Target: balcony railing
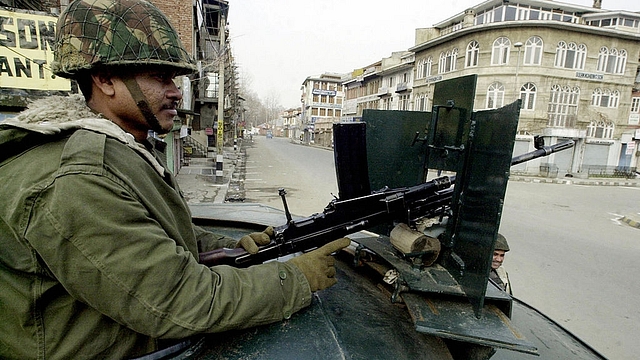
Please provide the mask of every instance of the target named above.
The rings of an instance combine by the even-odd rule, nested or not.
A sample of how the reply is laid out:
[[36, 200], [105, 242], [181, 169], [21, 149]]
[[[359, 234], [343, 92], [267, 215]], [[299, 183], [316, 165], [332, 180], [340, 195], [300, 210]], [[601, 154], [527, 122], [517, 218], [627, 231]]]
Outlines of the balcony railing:
[[396, 92], [400, 92], [408, 90], [408, 84], [405, 82], [397, 84], [396, 88]]
[[593, 165], [585, 165], [582, 169], [587, 171], [589, 177], [604, 178], [624, 178], [628, 179], [635, 178], [637, 171], [637, 167], [621, 166], [615, 166]]

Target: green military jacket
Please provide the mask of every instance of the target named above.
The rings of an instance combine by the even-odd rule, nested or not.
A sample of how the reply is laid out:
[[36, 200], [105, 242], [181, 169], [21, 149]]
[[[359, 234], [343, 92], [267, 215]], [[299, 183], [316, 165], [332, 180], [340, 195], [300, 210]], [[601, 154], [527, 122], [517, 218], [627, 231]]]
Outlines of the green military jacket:
[[255, 326], [285, 319], [311, 302], [311, 292], [303, 273], [293, 265], [275, 262], [244, 269], [221, 266], [209, 268], [198, 263], [198, 239], [216, 240], [219, 246], [234, 244], [193, 226], [189, 210], [173, 177], [148, 149], [111, 122], [91, 112], [80, 96], [47, 98], [16, 117], [0, 123], [0, 314], [0, 358], [30, 359], [121, 358], [136, 356], [158, 350], [164, 340], [181, 339], [195, 335]]

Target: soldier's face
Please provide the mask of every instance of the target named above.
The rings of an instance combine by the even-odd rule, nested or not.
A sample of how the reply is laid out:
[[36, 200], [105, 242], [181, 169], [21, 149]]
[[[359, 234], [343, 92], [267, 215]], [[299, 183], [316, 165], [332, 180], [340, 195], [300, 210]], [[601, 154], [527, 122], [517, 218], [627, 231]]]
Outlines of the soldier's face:
[[492, 269], [496, 269], [500, 267], [502, 264], [504, 260], [505, 255], [505, 251], [501, 250], [494, 250], [492, 262]]
[[177, 113], [177, 103], [182, 97], [181, 93], [173, 81], [175, 74], [173, 71], [165, 70], [156, 70], [142, 73], [134, 77], [147, 101], [149, 108], [157, 119], [157, 123], [153, 124], [149, 119], [143, 119], [147, 124], [151, 130], [161, 134], [168, 133], [173, 128], [173, 120]]
[[[144, 141], [147, 137], [148, 131], [152, 130], [160, 134], [165, 134], [172, 130], [173, 124], [173, 119], [177, 114], [177, 103], [183, 97], [173, 81], [176, 72], [162, 68], [158, 68], [130, 74], [114, 74], [101, 77], [95, 75], [94, 80], [99, 83], [99, 88], [110, 98], [106, 109], [101, 105], [99, 100], [91, 100], [94, 109], [104, 113], [109, 118], [135, 137], [137, 141]], [[140, 106], [136, 103], [136, 99], [140, 93], [151, 114], [145, 114], [142, 109], [146, 106]], [[134, 87], [129, 89], [127, 82]]]

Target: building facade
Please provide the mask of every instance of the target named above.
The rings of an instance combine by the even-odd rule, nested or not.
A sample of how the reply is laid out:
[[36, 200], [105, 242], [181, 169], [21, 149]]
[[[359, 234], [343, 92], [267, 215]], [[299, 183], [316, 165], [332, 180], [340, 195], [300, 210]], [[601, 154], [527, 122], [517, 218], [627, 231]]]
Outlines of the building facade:
[[361, 121], [364, 109], [380, 109], [380, 97], [388, 97], [392, 90], [387, 87], [386, 91], [381, 91], [382, 81], [382, 77], [380, 73], [382, 69], [382, 60], [365, 67], [354, 70], [350, 75], [349, 79], [343, 82], [345, 93], [342, 121]]
[[363, 110], [367, 109], [388, 110], [400, 110], [409, 111], [414, 110], [427, 111], [426, 104], [422, 98], [417, 102], [412, 94], [415, 62], [414, 52], [406, 51], [393, 52], [392, 55], [364, 68], [355, 70], [350, 74], [350, 78], [344, 82], [346, 95], [342, 121], [359, 121], [362, 117]]
[[515, 154], [533, 150], [533, 135], [543, 135], [548, 145], [566, 139], [576, 140], [574, 149], [558, 153], [537, 162], [533, 161], [513, 168], [514, 172], [538, 174], [543, 169], [554, 175], [587, 176], [637, 167], [639, 134], [638, 109], [638, 73], [640, 53], [640, 13], [609, 11], [594, 7], [575, 6], [557, 2], [528, 0], [507, 2], [496, 0], [486, 1], [429, 28], [416, 30], [416, 45], [408, 50], [415, 53], [415, 77], [413, 85], [414, 108], [431, 108], [434, 84], [439, 81], [476, 73], [478, 78], [474, 108], [478, 110], [496, 108], [520, 99], [522, 103]]
[[318, 76], [311, 76], [306, 78], [302, 84], [301, 89], [302, 93], [301, 98], [301, 127], [302, 133], [292, 135], [295, 137], [302, 135], [302, 141], [306, 143], [313, 143], [323, 146], [332, 146], [332, 131], [333, 123], [339, 121], [342, 116], [342, 112], [344, 96], [343, 83], [345, 76], [341, 74], [329, 73], [325, 73]]
[[407, 111], [414, 110], [420, 110], [414, 103], [412, 96], [413, 79], [414, 75], [413, 72], [415, 56], [413, 52], [403, 51], [405, 52], [394, 52], [391, 57], [382, 59], [380, 70], [378, 74], [381, 78], [381, 85], [378, 91], [378, 95], [380, 98], [378, 109], [385, 110], [402, 110]]
[[300, 126], [302, 109], [299, 107], [294, 109], [295, 108], [286, 109], [282, 114], [283, 123], [282, 136], [294, 140], [299, 140], [300, 132]]
[[229, 40], [229, 31], [227, 24], [229, 13], [229, 1], [219, 0], [198, 0], [191, 2], [178, 2], [167, 0], [150, 0], [167, 16], [178, 33], [185, 48], [195, 59], [199, 70], [196, 74], [176, 79], [183, 93], [179, 111], [180, 122], [176, 122], [176, 130], [167, 137], [166, 141], [174, 143], [174, 152], [168, 155], [168, 161], [176, 173], [184, 159], [184, 148], [189, 149], [191, 155], [212, 157], [221, 153], [223, 147], [233, 146], [235, 140], [242, 132], [243, 110], [243, 98], [240, 96], [236, 68]]

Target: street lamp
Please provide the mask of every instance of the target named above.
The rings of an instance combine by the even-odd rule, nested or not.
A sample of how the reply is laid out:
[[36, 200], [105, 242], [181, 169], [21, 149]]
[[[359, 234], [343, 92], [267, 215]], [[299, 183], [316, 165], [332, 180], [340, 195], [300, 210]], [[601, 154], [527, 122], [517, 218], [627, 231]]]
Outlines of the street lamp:
[[514, 47], [518, 49], [517, 58], [517, 62], [515, 76], [514, 92], [516, 96], [516, 99], [520, 98], [520, 96], [518, 90], [518, 82], [519, 84], [518, 77], [519, 73], [520, 57], [521, 47], [522, 49], [523, 43], [521, 42], [516, 42], [515, 44], [514, 42]]

